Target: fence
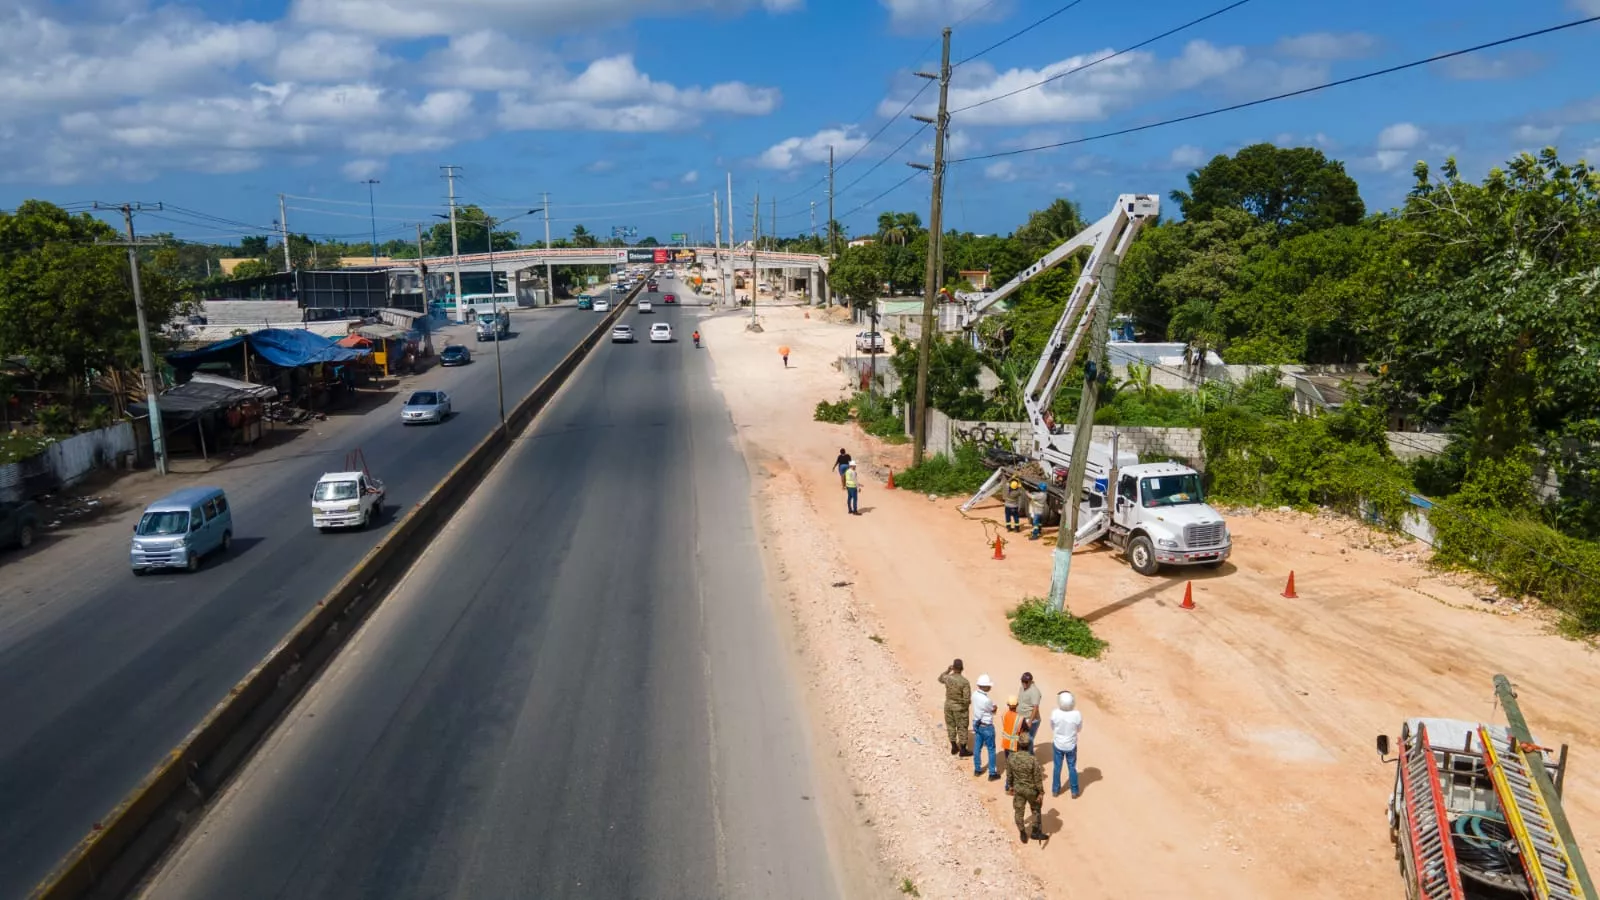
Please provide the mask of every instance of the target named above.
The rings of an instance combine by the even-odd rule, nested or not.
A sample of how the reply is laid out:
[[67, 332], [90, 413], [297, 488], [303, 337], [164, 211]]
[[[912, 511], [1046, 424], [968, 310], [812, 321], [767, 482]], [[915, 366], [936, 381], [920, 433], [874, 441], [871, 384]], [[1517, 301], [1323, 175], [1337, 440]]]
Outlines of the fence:
[[121, 422], [106, 428], [78, 434], [49, 445], [42, 453], [19, 462], [0, 467], [0, 500], [11, 501], [26, 499], [76, 484], [96, 469], [116, 465], [128, 455], [136, 453], [137, 441], [132, 422]]

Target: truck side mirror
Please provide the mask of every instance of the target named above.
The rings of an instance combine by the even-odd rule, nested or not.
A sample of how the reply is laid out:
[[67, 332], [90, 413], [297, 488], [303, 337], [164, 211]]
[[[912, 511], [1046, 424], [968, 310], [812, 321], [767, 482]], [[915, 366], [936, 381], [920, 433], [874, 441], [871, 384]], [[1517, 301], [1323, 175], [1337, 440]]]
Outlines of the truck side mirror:
[[1376, 737], [1376, 748], [1381, 758], [1385, 758], [1389, 755], [1390, 747], [1389, 735], [1381, 734]]

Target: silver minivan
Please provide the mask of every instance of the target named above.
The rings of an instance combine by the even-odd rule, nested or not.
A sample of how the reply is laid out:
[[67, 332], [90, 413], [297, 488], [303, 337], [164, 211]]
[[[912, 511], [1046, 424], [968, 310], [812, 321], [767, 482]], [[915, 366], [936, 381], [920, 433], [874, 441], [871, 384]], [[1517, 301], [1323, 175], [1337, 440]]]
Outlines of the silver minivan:
[[213, 487], [193, 487], [181, 490], [150, 504], [144, 511], [135, 527], [130, 550], [130, 564], [136, 576], [154, 569], [181, 568], [191, 572], [198, 571], [203, 557], [215, 551], [227, 552], [232, 546], [233, 524], [229, 501], [222, 489]]

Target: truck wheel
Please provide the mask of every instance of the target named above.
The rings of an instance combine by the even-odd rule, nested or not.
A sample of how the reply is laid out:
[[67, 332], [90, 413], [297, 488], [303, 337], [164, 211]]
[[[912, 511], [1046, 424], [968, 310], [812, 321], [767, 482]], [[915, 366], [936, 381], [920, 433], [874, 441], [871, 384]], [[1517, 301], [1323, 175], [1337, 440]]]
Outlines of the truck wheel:
[[17, 533], [17, 544], [19, 548], [25, 550], [32, 546], [35, 538], [35, 533], [34, 526], [29, 523], [23, 523]]
[[226, 554], [230, 552], [232, 545], [233, 539], [231, 531], [225, 531], [222, 540], [220, 547], [222, 553]]
[[1152, 543], [1149, 538], [1143, 535], [1138, 535], [1130, 540], [1128, 545], [1127, 554], [1131, 567], [1141, 575], [1152, 576], [1159, 572], [1160, 565], [1157, 561]]
[[185, 566], [186, 571], [193, 574], [199, 570], [201, 561], [199, 555], [193, 552], [187, 554]]

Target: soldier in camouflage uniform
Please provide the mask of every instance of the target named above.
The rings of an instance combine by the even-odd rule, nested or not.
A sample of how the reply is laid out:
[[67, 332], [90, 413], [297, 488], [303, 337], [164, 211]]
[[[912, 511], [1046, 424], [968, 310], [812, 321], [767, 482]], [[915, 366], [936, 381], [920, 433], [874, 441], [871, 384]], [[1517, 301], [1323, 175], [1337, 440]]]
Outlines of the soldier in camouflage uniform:
[[951, 754], [963, 757], [971, 756], [968, 734], [968, 714], [971, 703], [971, 685], [962, 673], [964, 667], [962, 659], [956, 659], [938, 679], [945, 687], [946, 697], [944, 709], [947, 732], [951, 747]]
[[[1008, 777], [1012, 785], [1015, 820], [1022, 843], [1027, 843], [1029, 837], [1041, 841], [1045, 839], [1042, 826], [1043, 770], [1034, 753], [1031, 738], [1025, 733], [1020, 736], [1018, 751], [1010, 754], [1007, 763]], [[1032, 815], [1032, 829], [1028, 829], [1025, 813], [1030, 807]]]

